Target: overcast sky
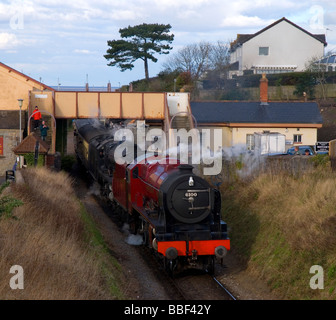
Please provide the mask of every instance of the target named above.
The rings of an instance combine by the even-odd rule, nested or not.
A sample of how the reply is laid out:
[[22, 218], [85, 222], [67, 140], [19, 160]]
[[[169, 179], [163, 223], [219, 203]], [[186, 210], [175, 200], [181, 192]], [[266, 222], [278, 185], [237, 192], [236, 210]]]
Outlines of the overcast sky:
[[[119, 68], [107, 66], [107, 60], [103, 57], [107, 49], [107, 40], [119, 39], [119, 29], [144, 23], [172, 24], [171, 32], [175, 35], [172, 53], [189, 44], [205, 41], [213, 42], [234, 40], [238, 33], [254, 33], [283, 17], [285, 17], [310, 32], [318, 34], [326, 33], [328, 45], [325, 51], [336, 50], [336, 1], [256, 0], [137, 0], [74, 0], [70, 1], [50, 0], [0, 0], [0, 61], [11, 67], [51, 86], [58, 85], [85, 85], [87, 76], [90, 86], [106, 86], [109, 80], [114, 88], [145, 77], [142, 61], [136, 62], [136, 67], [131, 71], [120, 72]], [[167, 55], [157, 55], [158, 63], [149, 63], [149, 76], [155, 76], [160, 72]]]

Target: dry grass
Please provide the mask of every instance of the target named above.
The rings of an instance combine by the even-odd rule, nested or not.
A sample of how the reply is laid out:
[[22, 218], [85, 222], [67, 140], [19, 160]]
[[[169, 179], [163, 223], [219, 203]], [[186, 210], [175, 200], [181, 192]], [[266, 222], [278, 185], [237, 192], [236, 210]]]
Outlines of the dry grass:
[[319, 170], [303, 174], [300, 178], [295, 179], [287, 175], [280, 175], [276, 176], [263, 175], [259, 177], [248, 187], [247, 192], [252, 192], [255, 197], [255, 201], [251, 205], [251, 209], [256, 212], [265, 223], [275, 224], [282, 232], [293, 249], [302, 250], [308, 250], [315, 248], [326, 250], [328, 249], [333, 250], [336, 243], [336, 236], [335, 232], [336, 226], [336, 176], [330, 172], [326, 173]]
[[[247, 268], [267, 281], [274, 290], [286, 299], [334, 299], [336, 284], [336, 254], [334, 249], [336, 244], [336, 174], [327, 167], [313, 169], [304, 173], [298, 178], [285, 173], [273, 174], [263, 174], [248, 182], [237, 181], [222, 188], [223, 202], [223, 215], [229, 227], [233, 250], [240, 254], [246, 264]], [[321, 265], [325, 272], [325, 290], [312, 290], [308, 284], [312, 276], [309, 272], [311, 265]]]
[[[29, 169], [22, 171], [26, 183], [14, 185], [5, 190], [23, 201], [24, 205], [15, 209], [13, 213], [17, 219], [5, 218], [0, 219], [0, 272], [3, 276], [0, 282], [0, 299], [114, 299], [119, 298], [118, 293], [112, 294], [108, 284], [110, 284], [112, 275], [108, 275], [111, 279], [106, 279], [107, 275], [102, 272], [102, 252], [94, 247], [90, 241], [92, 235], [88, 235], [86, 227], [83, 221], [80, 203], [76, 200], [72, 186], [72, 182], [65, 173], [54, 173], [43, 168]], [[24, 290], [12, 290], [9, 285], [10, 278], [14, 275], [9, 273], [10, 267], [14, 265], [21, 265], [24, 271]], [[115, 268], [111, 262], [105, 259], [104, 261], [111, 269]]]

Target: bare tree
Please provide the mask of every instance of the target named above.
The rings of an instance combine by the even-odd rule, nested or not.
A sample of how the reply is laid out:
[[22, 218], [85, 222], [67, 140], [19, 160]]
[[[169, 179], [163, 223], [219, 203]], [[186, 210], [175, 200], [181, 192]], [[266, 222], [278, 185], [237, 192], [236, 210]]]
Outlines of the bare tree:
[[191, 44], [181, 49], [176, 53], [170, 57], [164, 65], [163, 64], [164, 68], [171, 71], [178, 70], [182, 72], [190, 72], [193, 81], [197, 81], [202, 73], [207, 69], [209, 61], [209, 56], [211, 48], [211, 44], [206, 42], [202, 42], [198, 44]]
[[211, 47], [211, 52], [209, 58], [210, 62], [204, 80], [206, 80], [208, 86], [212, 88], [221, 89], [225, 84], [228, 78], [229, 67], [230, 63], [230, 55], [229, 51], [230, 47], [230, 42], [216, 41], [218, 42]]
[[218, 41], [215, 45], [208, 42], [199, 42], [201, 43], [187, 45], [171, 56], [163, 66], [166, 70], [173, 71], [177, 70], [181, 72], [186, 72], [190, 73], [193, 82], [195, 82], [206, 77], [209, 72], [213, 73], [217, 72], [219, 76], [226, 74], [227, 67], [229, 63], [229, 43]]
[[230, 53], [229, 55], [230, 44], [229, 42], [217, 41], [216, 45], [212, 45], [211, 50], [210, 59], [211, 65], [210, 65], [212, 70], [217, 70], [220, 72], [225, 72], [230, 62]]

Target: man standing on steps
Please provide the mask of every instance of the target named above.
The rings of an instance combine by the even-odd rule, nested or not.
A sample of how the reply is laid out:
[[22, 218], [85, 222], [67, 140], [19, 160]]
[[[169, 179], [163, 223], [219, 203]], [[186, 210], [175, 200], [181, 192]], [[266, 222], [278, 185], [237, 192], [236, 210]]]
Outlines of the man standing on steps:
[[35, 132], [39, 126], [41, 118], [42, 118], [41, 114], [38, 108], [38, 106], [35, 106], [35, 109], [33, 113], [34, 128]]
[[43, 141], [46, 141], [47, 133], [47, 132], [49, 129], [50, 128], [46, 125], [45, 121], [42, 121], [42, 124], [40, 125], [41, 137]]

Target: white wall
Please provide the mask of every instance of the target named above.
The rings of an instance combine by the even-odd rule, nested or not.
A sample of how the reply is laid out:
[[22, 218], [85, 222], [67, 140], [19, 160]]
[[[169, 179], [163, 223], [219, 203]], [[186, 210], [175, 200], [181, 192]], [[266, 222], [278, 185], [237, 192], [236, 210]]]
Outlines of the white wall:
[[286, 135], [286, 140], [288, 144], [286, 144], [286, 150], [294, 145], [289, 143], [294, 141], [293, 140], [294, 135], [302, 135], [302, 141], [300, 145], [314, 145], [317, 141], [317, 128], [277, 128], [273, 127], [267, 128], [263, 128], [232, 128], [232, 145], [241, 144], [246, 144], [246, 134], [253, 134], [256, 132], [262, 133], [264, 130], [268, 130], [271, 132], [277, 132]]
[[[254, 37], [250, 40], [244, 43], [242, 50], [243, 55], [240, 67], [242, 70], [249, 69], [254, 65], [297, 65], [297, 69], [294, 71], [301, 71], [305, 69], [305, 63], [309, 62], [314, 57], [322, 57], [324, 53], [324, 44], [296, 27], [285, 21], [282, 21], [271, 28]], [[259, 56], [259, 47], [269, 47], [269, 55], [267, 56], [263, 55]]]

